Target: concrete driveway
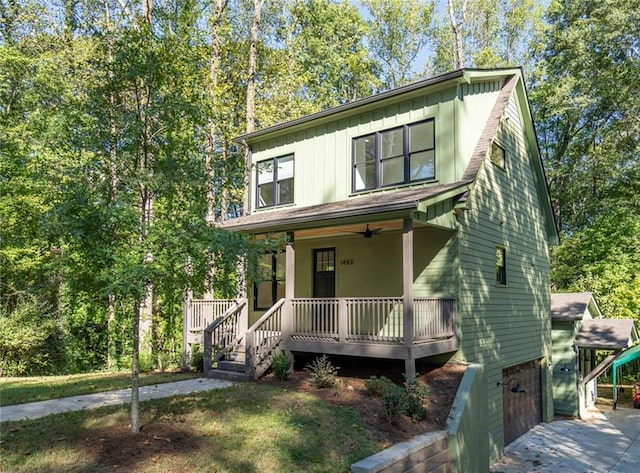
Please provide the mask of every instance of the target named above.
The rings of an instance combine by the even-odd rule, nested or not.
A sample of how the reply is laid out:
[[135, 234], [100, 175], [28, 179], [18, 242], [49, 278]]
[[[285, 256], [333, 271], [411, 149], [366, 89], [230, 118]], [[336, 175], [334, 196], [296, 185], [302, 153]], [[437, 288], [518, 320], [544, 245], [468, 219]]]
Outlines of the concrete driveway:
[[602, 406], [600, 410], [592, 413], [592, 417], [587, 420], [560, 420], [544, 424], [540, 424], [516, 440], [505, 449], [505, 456], [499, 461], [491, 466], [491, 473], [558, 473], [638, 473], [640, 466], [640, 409], [620, 408], [614, 411], [611, 407]]

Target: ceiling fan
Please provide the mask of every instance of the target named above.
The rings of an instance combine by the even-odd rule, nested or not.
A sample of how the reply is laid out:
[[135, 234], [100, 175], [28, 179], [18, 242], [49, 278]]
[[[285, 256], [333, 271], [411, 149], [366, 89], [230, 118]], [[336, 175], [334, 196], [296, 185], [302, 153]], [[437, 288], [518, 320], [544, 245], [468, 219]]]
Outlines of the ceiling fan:
[[363, 235], [365, 239], [366, 238], [371, 238], [374, 234], [378, 234], [382, 229], [383, 228], [373, 229], [373, 230], [369, 228], [369, 224], [367, 224], [366, 227], [365, 231], [359, 232], [354, 232], [352, 233], [357, 233]]

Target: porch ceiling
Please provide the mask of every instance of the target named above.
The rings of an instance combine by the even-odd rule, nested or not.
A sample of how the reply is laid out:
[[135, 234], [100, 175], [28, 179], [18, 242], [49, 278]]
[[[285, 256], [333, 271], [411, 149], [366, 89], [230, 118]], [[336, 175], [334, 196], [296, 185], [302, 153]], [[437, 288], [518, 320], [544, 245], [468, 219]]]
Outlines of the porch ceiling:
[[456, 182], [456, 183], [391, 192], [369, 194], [358, 196], [342, 201], [303, 207], [289, 207], [277, 210], [263, 211], [221, 223], [221, 228], [255, 234], [260, 233], [313, 229], [411, 218], [420, 223], [455, 229], [453, 211], [448, 209], [429, 209], [433, 206], [455, 198], [468, 190], [471, 184], [467, 182]]

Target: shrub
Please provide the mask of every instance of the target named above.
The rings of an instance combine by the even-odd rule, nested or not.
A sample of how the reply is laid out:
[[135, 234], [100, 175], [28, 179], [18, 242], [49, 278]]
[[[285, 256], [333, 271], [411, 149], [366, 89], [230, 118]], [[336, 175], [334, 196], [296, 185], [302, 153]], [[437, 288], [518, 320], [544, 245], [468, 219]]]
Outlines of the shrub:
[[293, 361], [291, 357], [286, 353], [281, 351], [275, 355], [272, 365], [272, 369], [274, 374], [278, 379], [283, 380], [288, 379], [292, 371]]
[[33, 297], [23, 297], [12, 311], [0, 306], [0, 376], [5, 375], [13, 376], [58, 374], [63, 371], [66, 365], [63, 331], [54, 309], [48, 304]]
[[404, 408], [404, 390], [400, 386], [392, 385], [382, 396], [383, 408], [387, 421], [394, 424], [398, 423], [401, 417], [405, 413]]
[[203, 350], [201, 345], [197, 344], [192, 347], [191, 355], [190, 358], [189, 363], [192, 368], [198, 372], [203, 372], [204, 364], [204, 357]]
[[397, 423], [402, 415], [407, 415], [415, 422], [425, 419], [427, 415], [427, 410], [424, 403], [428, 395], [428, 388], [414, 377], [406, 380], [404, 387], [397, 386], [384, 377], [380, 378], [373, 377], [364, 384], [371, 393], [373, 388], [380, 390], [385, 416], [388, 422], [393, 423]]
[[324, 355], [315, 359], [310, 363], [306, 365], [304, 369], [311, 374], [312, 381], [317, 388], [332, 387], [337, 384], [337, 373], [339, 368], [333, 366], [326, 355]]
[[375, 396], [383, 396], [388, 391], [393, 388], [394, 384], [391, 380], [384, 376], [378, 377], [372, 376], [364, 382], [365, 387], [370, 395]]
[[427, 409], [425, 408], [424, 403], [429, 393], [427, 386], [421, 383], [414, 377], [410, 379], [406, 379], [406, 386], [404, 390], [404, 410], [405, 414], [411, 417], [413, 421], [419, 421], [425, 419], [427, 415]]

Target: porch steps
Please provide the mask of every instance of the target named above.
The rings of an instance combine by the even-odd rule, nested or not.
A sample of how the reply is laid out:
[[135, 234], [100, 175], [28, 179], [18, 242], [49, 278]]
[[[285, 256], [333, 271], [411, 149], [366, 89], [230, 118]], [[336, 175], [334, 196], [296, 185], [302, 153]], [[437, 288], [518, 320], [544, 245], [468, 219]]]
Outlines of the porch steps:
[[246, 381], [250, 378], [246, 372], [245, 359], [245, 353], [243, 348], [242, 351], [237, 351], [228, 355], [225, 359], [219, 360], [214, 368], [210, 368], [207, 373], [207, 377], [210, 378], [231, 381]]

